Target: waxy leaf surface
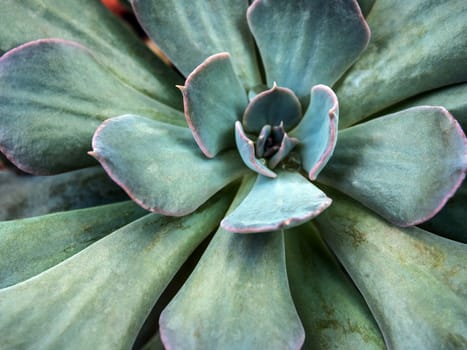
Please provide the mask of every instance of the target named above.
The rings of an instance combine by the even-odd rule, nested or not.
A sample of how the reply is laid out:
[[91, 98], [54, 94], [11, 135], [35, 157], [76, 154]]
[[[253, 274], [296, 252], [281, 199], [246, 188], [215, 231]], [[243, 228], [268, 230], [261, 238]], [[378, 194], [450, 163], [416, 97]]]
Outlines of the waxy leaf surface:
[[275, 82], [280, 86], [288, 87], [294, 91], [301, 100], [306, 100], [312, 86], [318, 84], [332, 85], [356, 59], [366, 46], [369, 39], [369, 30], [356, 2], [351, 0], [331, 0], [323, 2], [318, 0], [276, 1], [254, 0], [248, 11], [248, 24], [256, 40], [266, 72], [267, 82], [270, 87]]
[[459, 125], [443, 107], [416, 107], [390, 115], [378, 118], [340, 132], [339, 139], [333, 157], [320, 175], [319, 180], [336, 188], [356, 199], [388, 220], [400, 226], [411, 226], [427, 220], [437, 213], [458, 188], [463, 180], [467, 166], [467, 141]]
[[0, 335], [3, 347], [8, 348], [126, 349], [130, 348], [149, 311], [176, 272], [196, 247], [214, 229], [227, 208], [231, 197], [224, 193], [192, 215], [178, 218], [150, 214], [116, 231], [63, 262], [35, 277], [10, 287], [0, 290]]
[[93, 150], [91, 154], [99, 160], [111, 178], [121, 186], [135, 201], [146, 209], [166, 215], [182, 216], [194, 211], [215, 193], [245, 173], [247, 169], [243, 164], [236, 150], [227, 151], [213, 159], [206, 158], [198, 148], [188, 128], [171, 125], [135, 115], [126, 115], [107, 120], [99, 127], [93, 139]]
[[59, 39], [48, 39], [32, 42], [8, 52], [0, 58], [0, 149], [19, 169], [37, 174], [50, 174], [79, 168], [95, 164], [94, 160], [85, 153], [90, 150], [92, 134], [101, 122], [109, 117], [126, 113], [142, 113], [150, 117], [173, 123], [183, 123], [183, 114], [148, 97], [120, 80], [101, 64], [89, 50], [79, 44]]
[[467, 347], [467, 310], [465, 306], [467, 295], [467, 272], [465, 261], [467, 246], [432, 234], [415, 227], [403, 229], [393, 226], [349, 198], [333, 193], [334, 204], [315, 220], [323, 238], [342, 263], [361, 292], [377, 321], [384, 336], [388, 349], [424, 349], [428, 350], [449, 349], [460, 349]]

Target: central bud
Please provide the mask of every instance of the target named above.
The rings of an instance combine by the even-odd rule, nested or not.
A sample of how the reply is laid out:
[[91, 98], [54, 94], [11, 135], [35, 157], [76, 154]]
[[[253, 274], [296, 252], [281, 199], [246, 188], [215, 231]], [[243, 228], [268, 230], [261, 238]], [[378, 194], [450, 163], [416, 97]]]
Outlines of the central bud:
[[[277, 177], [273, 169], [286, 160], [292, 150], [299, 142], [297, 138], [289, 136], [287, 132], [293, 129], [299, 122], [302, 116], [302, 112], [301, 105], [298, 99], [290, 89], [279, 87], [275, 83], [272, 88], [264, 91], [252, 97], [243, 115], [241, 122], [237, 121], [235, 126], [236, 142], [239, 152], [245, 164], [251, 169], [263, 175], [270, 177]], [[298, 162], [295, 158], [293, 162]]]

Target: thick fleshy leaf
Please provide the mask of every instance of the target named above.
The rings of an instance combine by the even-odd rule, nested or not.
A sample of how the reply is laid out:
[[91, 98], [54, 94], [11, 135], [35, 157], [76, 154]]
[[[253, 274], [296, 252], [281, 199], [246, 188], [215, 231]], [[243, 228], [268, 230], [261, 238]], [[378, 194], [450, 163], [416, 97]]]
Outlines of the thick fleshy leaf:
[[286, 231], [285, 236], [287, 264], [287, 268], [292, 296], [305, 329], [305, 340], [304, 349], [385, 349], [384, 342], [378, 327], [365, 302], [355, 287], [318, 236], [314, 226], [308, 223]]
[[150, 214], [122, 228], [85, 249], [67, 260], [35, 277], [10, 287], [0, 290], [0, 335], [3, 347], [10, 348], [103, 349], [126, 349], [130, 348], [149, 311], [172, 277], [198, 244], [214, 229], [227, 208], [231, 196], [224, 194], [210, 201], [208, 205], [191, 215], [183, 218], [176, 218]]
[[92, 135], [100, 122], [112, 116], [133, 112], [142, 113], [156, 119], [179, 124], [184, 123], [182, 114], [133, 89], [110, 73], [108, 69], [101, 65], [90, 51], [79, 44], [58, 39], [47, 39], [26, 44], [3, 55], [0, 60], [0, 150], [17, 166], [24, 171], [39, 174], [47, 174], [60, 172], [96, 164], [94, 160], [85, 153], [90, 149]]
[[286, 171], [279, 171], [277, 178], [273, 179], [259, 175], [253, 187], [246, 197], [239, 205], [239, 206], [223, 219], [221, 226], [228, 231], [245, 233], [270, 231], [283, 228], [296, 226], [311, 219], [319, 214], [331, 204], [331, 199], [327, 197], [324, 193], [299, 173]]
[[121, 203], [36, 217], [28, 219], [0, 222], [0, 288], [10, 286], [33, 276], [55, 265], [80, 251], [99, 239], [147, 213], [148, 212], [130, 201]]
[[264, 125], [279, 126], [282, 122], [285, 129], [289, 130], [295, 126], [300, 120], [302, 116], [302, 112], [300, 102], [293, 92], [289, 88], [278, 87], [275, 83], [272, 88], [264, 91], [256, 95], [250, 102], [244, 112], [242, 119], [245, 129], [250, 132], [259, 133]]
[[455, 192], [463, 180], [467, 166], [467, 140], [459, 125], [443, 107], [414, 107], [413, 108], [375, 119], [343, 131], [339, 133], [339, 141], [331, 160], [320, 176], [319, 180], [336, 188], [356, 199], [388, 220], [400, 226], [411, 226], [427, 220], [437, 213]]
[[186, 76], [209, 56], [221, 52], [229, 52], [232, 56], [235, 71], [247, 87], [252, 87], [262, 82], [257, 65], [253, 40], [249, 32], [245, 16], [248, 4], [246, 0], [232, 2], [231, 0], [196, 0], [188, 2], [181, 0], [132, 0], [135, 12], [141, 24], [148, 34], [158, 45], [182, 73]]
[[435, 1], [416, 0], [412, 1], [400, 0], [377, 0], [373, 6], [367, 20], [372, 32], [372, 38], [368, 48], [335, 89], [340, 101], [342, 121], [341, 127], [349, 126], [397, 102], [420, 93], [467, 80], [467, 47], [465, 37], [467, 28], [465, 0]]
[[[295, 146], [299, 144], [299, 140], [293, 137], [291, 137], [286, 133], [284, 133], [281, 143], [276, 153], [270, 158], [268, 162], [268, 165], [272, 170], [284, 160], [286, 160], [286, 158], [295, 147]], [[282, 123], [281, 126], [282, 128]]]
[[198, 145], [206, 156], [212, 158], [221, 151], [229, 148], [235, 145], [233, 129], [234, 123], [239, 120], [248, 102], [246, 92], [236, 76], [228, 53], [219, 53], [208, 58], [190, 74], [181, 90], [183, 94], [185, 114], [188, 124]]
[[311, 98], [310, 103], [301, 122], [291, 134], [297, 138], [300, 142], [300, 149], [302, 166], [307, 172], [310, 180], [315, 180], [319, 173], [326, 165], [333, 153], [337, 140], [337, 130], [338, 126], [339, 110], [337, 98], [333, 91], [328, 87], [324, 85], [316, 85], [311, 90]]
[[467, 208], [467, 183], [465, 180], [457, 192], [455, 194], [446, 204], [441, 211], [430, 220], [422, 224], [421, 227], [429, 231], [451, 239], [459, 241], [467, 244], [467, 222], [466, 218]]
[[265, 68], [268, 85], [272, 85], [274, 81], [280, 86], [288, 87], [294, 91], [301, 100], [307, 99], [310, 90], [313, 85], [320, 84], [332, 85], [356, 59], [365, 48], [369, 39], [369, 30], [356, 1], [352, 0], [332, 0], [323, 2], [318, 0], [276, 1], [255, 0], [248, 10], [248, 24], [256, 40]]
[[[290, 294], [286, 271], [283, 237], [282, 231], [248, 235], [240, 235], [219, 229], [191, 276], [176, 296], [163, 312], [160, 319], [160, 332], [164, 345], [171, 349], [299, 349], [303, 343], [304, 333]], [[252, 185], [251, 176], [242, 186], [232, 208], [242, 200]]]
[[162, 63], [135, 34], [128, 26], [102, 6], [101, 1], [91, 0], [82, 0], [78, 2], [58, 0], [3, 0], [0, 15], [0, 55], [13, 48], [29, 41], [53, 37], [76, 41], [91, 49], [99, 60], [122, 81], [143, 93], [175, 108], [181, 109], [181, 99], [175, 85], [183, 82], [177, 74]]
[[240, 155], [245, 165], [252, 170], [267, 177], [274, 178], [278, 175], [268, 168], [266, 164], [261, 160], [256, 157], [255, 152], [255, 145], [253, 141], [246, 135], [243, 129], [241, 122], [237, 121], [235, 124], [235, 138], [238, 152]]
[[59, 211], [77, 209], [120, 201], [127, 200], [128, 196], [111, 180], [101, 167], [92, 167], [52, 176], [37, 176], [19, 175], [9, 170], [0, 170], [0, 191], [1, 195], [0, 220], [9, 220], [37, 216]]
[[379, 325], [389, 349], [424, 349], [428, 350], [449, 349], [459, 349], [467, 347], [467, 311], [465, 305], [467, 294], [467, 270], [465, 266], [467, 246], [432, 234], [415, 227], [403, 229], [391, 225], [350, 199], [333, 192], [334, 201], [332, 206], [315, 220], [323, 238], [329, 245], [346, 269], [364, 297]]
[[247, 171], [236, 150], [227, 151], [213, 159], [206, 158], [201, 152], [193, 139], [189, 129], [162, 123], [157, 121], [134, 115], [126, 115], [107, 120], [98, 129], [93, 139], [93, 150], [91, 154], [99, 160], [110, 176], [117, 183], [139, 204], [149, 210], [166, 215], [182, 216], [194, 211], [216, 192], [242, 175]]

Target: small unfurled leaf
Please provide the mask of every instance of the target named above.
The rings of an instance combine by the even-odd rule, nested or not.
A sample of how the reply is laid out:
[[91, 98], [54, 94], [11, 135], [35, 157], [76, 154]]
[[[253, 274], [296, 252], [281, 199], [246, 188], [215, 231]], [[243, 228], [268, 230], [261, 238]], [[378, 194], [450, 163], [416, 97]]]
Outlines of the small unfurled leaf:
[[322, 237], [339, 259], [364, 297], [380, 327], [389, 349], [424, 349], [428, 350], [451, 349], [462, 349], [467, 347], [467, 311], [465, 304], [467, 297], [467, 271], [465, 263], [467, 251], [467, 246], [435, 235], [415, 227], [403, 229], [393, 226], [352, 200], [337, 193], [332, 193], [334, 204], [315, 220]]
[[33, 276], [55, 265], [80, 251], [99, 239], [147, 213], [146, 211], [132, 202], [127, 202], [40, 216], [28, 219], [0, 222], [0, 289], [15, 284]]
[[[189, 349], [299, 349], [303, 343], [304, 331], [290, 295], [286, 271], [283, 236], [283, 232], [274, 232], [246, 235], [240, 235], [220, 229], [214, 236], [196, 268], [181, 290], [163, 312], [160, 319], [160, 334], [166, 348]], [[243, 183], [231, 208], [236, 206], [245, 196], [252, 184], [251, 177]]]
[[315, 180], [319, 173], [326, 165], [333, 153], [337, 140], [337, 133], [339, 113], [337, 97], [329, 87], [322, 85], [315, 85], [311, 91], [311, 99], [308, 107], [302, 120], [295, 130], [292, 131], [291, 135], [297, 138], [300, 143], [300, 151], [302, 166], [307, 172], [310, 180]]
[[224, 192], [191, 215], [180, 218], [176, 218], [150, 214], [116, 231], [63, 262], [35, 277], [10, 287], [0, 290], [0, 337], [3, 348], [102, 349], [127, 349], [131, 347], [148, 313], [173, 276], [191, 253], [215, 228], [228, 206], [231, 196]]
[[72, 170], [96, 164], [95, 160], [86, 154], [90, 147], [93, 133], [100, 123], [109, 117], [126, 113], [140, 113], [162, 121], [181, 125], [185, 122], [181, 113], [163, 104], [132, 88], [118, 78], [99, 62], [91, 51], [78, 43], [56, 39], [47, 39], [28, 43], [3, 55], [0, 60], [0, 150], [21, 170], [41, 175], [45, 175]]
[[443, 107], [414, 107], [391, 115], [378, 118], [340, 132], [339, 139], [333, 157], [320, 175], [319, 180], [336, 188], [356, 199], [388, 220], [400, 226], [411, 226], [427, 220], [437, 213], [458, 188], [463, 180], [467, 166], [467, 142], [461, 127]]
[[233, 129], [235, 122], [239, 120], [248, 102], [246, 92], [236, 76], [228, 53], [221, 53], [209, 57], [190, 74], [181, 90], [184, 98], [185, 115], [197, 144], [206, 156], [212, 158], [218, 153], [235, 145]]
[[249, 26], [256, 40], [265, 68], [268, 85], [272, 86], [273, 82], [293, 90], [301, 100], [306, 100], [312, 86], [318, 84], [332, 85], [356, 59], [365, 48], [369, 39], [369, 29], [356, 2], [331, 0], [327, 1], [313, 0], [285, 1], [276, 1], [254, 0], [248, 11], [247, 17]]
[[278, 86], [274, 84], [272, 88], [264, 91], [256, 95], [250, 102], [244, 112], [242, 119], [245, 129], [250, 132], [259, 133], [264, 125], [279, 126], [282, 122], [285, 130], [289, 130], [295, 126], [300, 120], [302, 116], [302, 112], [300, 102], [293, 92], [289, 89]]
[[331, 204], [331, 199], [327, 197], [324, 193], [299, 173], [286, 171], [279, 171], [277, 178], [273, 179], [259, 175], [253, 187], [244, 200], [221, 222], [221, 226], [225, 229], [234, 232], [240, 232], [245, 233], [270, 231], [282, 228], [296, 226], [318, 215]]
[[[407, 98], [428, 91], [467, 80], [467, 47], [465, 43], [465, 35], [467, 28], [465, 0], [436, 1], [414, 0], [377, 0], [366, 18], [372, 31], [372, 37], [367, 49], [335, 88], [341, 107], [341, 127], [347, 127], [358, 122], [371, 115]], [[442, 105], [441, 101], [434, 105]]]
[[93, 150], [91, 154], [99, 160], [111, 178], [117, 183], [122, 186], [129, 196], [146, 209], [166, 215], [182, 216], [192, 212], [200, 206], [218, 191], [245, 173], [247, 169], [243, 164], [236, 150], [227, 151], [213, 159], [206, 158], [198, 148], [188, 128], [171, 125], [135, 115], [126, 115], [107, 120], [99, 128], [93, 138]]
[[226, 0], [206, 1], [162, 0], [133, 0], [132, 3], [139, 21], [148, 34], [159, 46], [180, 71], [186, 76], [191, 72], [209, 56], [221, 52], [229, 52], [232, 56], [235, 72], [248, 87], [252, 87], [262, 82], [257, 64], [254, 43], [248, 28], [245, 16], [248, 4], [247, 0], [237, 1]]

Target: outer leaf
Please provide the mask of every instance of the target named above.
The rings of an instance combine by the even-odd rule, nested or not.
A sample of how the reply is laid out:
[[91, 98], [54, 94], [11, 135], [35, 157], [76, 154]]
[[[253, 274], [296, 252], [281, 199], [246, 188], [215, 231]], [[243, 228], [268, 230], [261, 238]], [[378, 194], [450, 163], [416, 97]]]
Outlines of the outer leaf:
[[323, 85], [316, 85], [311, 90], [311, 100], [309, 105], [301, 122], [292, 133], [301, 143], [301, 158], [302, 166], [307, 172], [310, 180], [315, 180], [319, 173], [326, 165], [333, 153], [337, 140], [337, 131], [339, 114], [339, 110], [337, 98], [333, 91], [328, 87]]
[[320, 190], [299, 173], [286, 171], [280, 171], [277, 178], [273, 179], [259, 175], [252, 189], [238, 207], [234, 210], [221, 222], [221, 226], [228, 231], [245, 233], [256, 232], [265, 232], [287, 227], [293, 227], [309, 220], [318, 215], [330, 205], [332, 201]]
[[247, 87], [252, 87], [262, 82], [257, 66], [253, 40], [249, 32], [245, 17], [248, 1], [244, 0], [234, 2], [230, 0], [195, 0], [188, 2], [181, 0], [132, 0], [133, 6], [140, 22], [149, 35], [159, 46], [182, 73], [186, 76], [209, 56], [221, 52], [229, 52], [232, 56], [236, 73]]
[[246, 169], [239, 158], [236, 150], [225, 152], [214, 159], [206, 159], [196, 145], [188, 128], [180, 127], [162, 123], [139, 116], [127, 115], [106, 120], [98, 129], [93, 140], [93, 150], [92, 155], [98, 159], [113, 180], [123, 187], [130, 197], [146, 209], [166, 215], [182, 216], [194, 211], [215, 193], [245, 173]]
[[7, 170], [0, 171], [0, 191], [1, 195], [0, 220], [9, 220], [42, 215], [58, 211], [77, 209], [120, 201], [128, 199], [125, 193], [113, 182], [109, 178], [103, 169], [99, 167], [93, 167], [52, 176], [31, 176], [19, 175]]
[[148, 212], [131, 202], [115, 204], [54, 214], [27, 219], [4, 222], [0, 222], [0, 288], [10, 286], [33, 276], [55, 265], [78, 252], [106, 235], [126, 224], [142, 216]]
[[185, 114], [188, 124], [198, 145], [206, 156], [212, 158], [218, 153], [235, 145], [233, 129], [234, 124], [241, 116], [248, 102], [245, 90], [236, 76], [228, 53], [221, 53], [209, 57], [190, 74], [181, 90], [183, 94]]
[[289, 130], [295, 126], [300, 120], [302, 116], [302, 112], [300, 102], [293, 92], [289, 89], [278, 86], [274, 84], [272, 88], [264, 91], [256, 95], [250, 102], [243, 115], [243, 124], [248, 131], [252, 132], [259, 133], [264, 125], [279, 126], [282, 122], [285, 129]]
[[463, 180], [467, 166], [467, 140], [459, 125], [443, 107], [417, 107], [376, 119], [340, 132], [339, 139], [334, 155], [318, 180], [335, 187], [361, 202], [388, 220], [400, 226], [411, 226], [427, 220], [437, 213], [455, 192]]
[[128, 27], [101, 5], [101, 1], [91, 0], [82, 0], [78, 2], [58, 0], [3, 0], [0, 15], [0, 54], [29, 41], [46, 38], [55, 37], [79, 42], [93, 51], [100, 61], [122, 81], [143, 93], [175, 108], [180, 109], [180, 97], [174, 86], [181, 83], [180, 77], [174, 72], [166, 67]]
[[417, 228], [400, 229], [390, 225], [350, 199], [339, 196], [335, 192], [333, 205], [315, 220], [323, 237], [343, 264], [364, 296], [384, 335], [388, 348], [395, 349], [459, 349], [467, 347], [467, 312], [465, 306], [467, 295], [467, 271], [465, 264], [467, 245], [448, 240]]
[[256, 40], [265, 68], [268, 85], [271, 86], [274, 81], [280, 86], [288, 87], [294, 91], [300, 99], [307, 99], [310, 90], [313, 85], [320, 84], [332, 85], [355, 60], [365, 48], [369, 39], [369, 30], [356, 1], [350, 0], [333, 0], [324, 2], [319, 0], [277, 1], [255, 0], [248, 10], [247, 18], [249, 26]]
[[10, 348], [124, 349], [130, 348], [148, 312], [175, 273], [198, 244], [213, 230], [226, 209], [230, 196], [222, 196], [212, 201], [195, 214], [182, 218], [172, 218], [151, 214], [125, 227], [102, 239], [71, 258], [32, 279], [0, 291], [0, 334], [3, 347]]
[[313, 225], [307, 224], [286, 231], [285, 236], [287, 259], [287, 267], [291, 290], [297, 310], [304, 325], [306, 334], [304, 349], [385, 349], [383, 338], [367, 306], [359, 293], [320, 239]]
[[[297, 349], [303, 344], [304, 332], [291, 298], [286, 274], [283, 237], [282, 232], [276, 232], [248, 235], [240, 235], [219, 229], [188, 281], [162, 313], [160, 320], [160, 334], [166, 348], [191, 349]], [[251, 186], [251, 180], [243, 184], [233, 206], [243, 198]]]
[[101, 121], [109, 117], [127, 112], [143, 113], [156, 119], [174, 123], [182, 123], [182, 114], [133, 89], [117, 78], [98, 62], [89, 50], [78, 44], [57, 39], [50, 39], [28, 43], [0, 57], [0, 150], [22, 170], [39, 174], [47, 174], [61, 172], [95, 164], [94, 160], [86, 154], [90, 147], [92, 134]]
[[372, 8], [367, 20], [372, 31], [372, 38], [367, 50], [344, 78], [336, 90], [341, 106], [342, 128], [362, 120], [366, 117], [408, 97], [433, 89], [467, 80], [467, 47], [465, 37], [467, 26], [465, 19], [467, 11], [464, 0], [452, 0], [447, 2], [418, 0], [413, 1], [397, 0], [377, 0]]

